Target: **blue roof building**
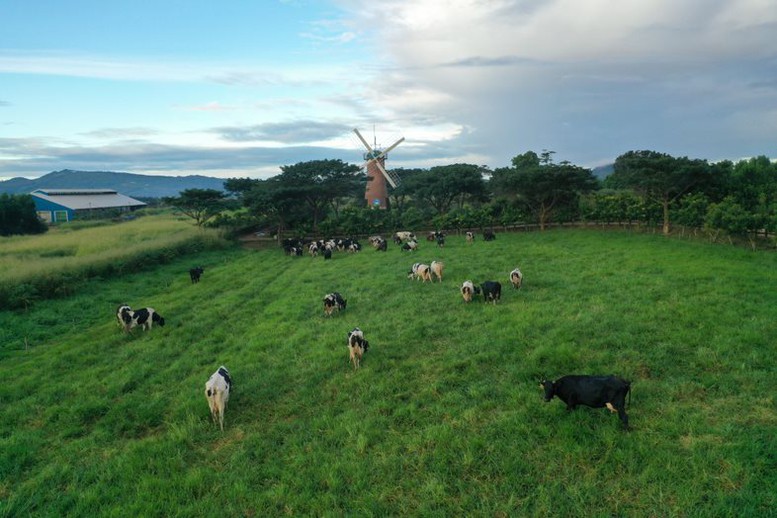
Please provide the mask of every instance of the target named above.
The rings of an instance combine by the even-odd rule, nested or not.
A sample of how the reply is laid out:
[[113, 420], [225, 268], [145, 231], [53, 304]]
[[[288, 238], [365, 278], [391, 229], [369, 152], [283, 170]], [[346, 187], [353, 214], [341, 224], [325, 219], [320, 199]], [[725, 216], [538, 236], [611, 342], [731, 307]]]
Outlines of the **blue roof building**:
[[106, 189], [37, 189], [31, 193], [35, 204], [38, 216], [43, 220], [49, 223], [71, 221], [94, 211], [101, 211], [108, 209], [123, 211], [130, 211], [147, 205], [142, 202], [118, 193], [114, 190]]

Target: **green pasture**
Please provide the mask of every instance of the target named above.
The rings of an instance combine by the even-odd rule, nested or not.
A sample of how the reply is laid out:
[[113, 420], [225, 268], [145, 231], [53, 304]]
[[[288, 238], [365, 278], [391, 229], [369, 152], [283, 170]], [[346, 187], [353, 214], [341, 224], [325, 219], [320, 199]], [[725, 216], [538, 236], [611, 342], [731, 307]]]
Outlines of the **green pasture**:
[[[777, 410], [773, 393], [777, 364], [777, 255], [724, 246], [616, 231], [558, 230], [498, 235], [495, 242], [466, 244], [463, 237], [449, 235], [444, 250], [424, 241], [419, 252], [402, 252], [393, 243], [387, 252], [336, 253], [332, 259], [285, 256], [280, 249], [206, 251], [139, 273], [86, 282], [71, 297], [40, 301], [26, 311], [0, 313], [0, 516], [275, 516], [279, 515], [594, 516], [767, 516], [777, 514]], [[583, 407], [568, 413], [560, 401], [542, 402], [538, 380], [570, 374], [616, 374], [632, 381], [631, 403], [627, 408], [633, 431], [623, 432], [616, 414]], [[211, 421], [203, 392], [206, 379], [223, 363], [235, 379], [223, 434]], [[116, 324], [115, 309], [120, 303], [154, 307], [167, 321], [166, 327], [124, 335]], [[457, 288], [466, 279], [501, 281], [504, 293], [500, 304], [464, 303]], [[358, 372], [349, 367], [345, 333], [359, 325], [371, 345]], [[405, 277], [412, 263], [436, 260], [446, 263], [443, 283], [426, 284]], [[349, 301], [345, 312], [324, 318], [321, 298], [337, 290]], [[513, 291], [506, 275], [518, 265], [525, 274], [524, 288]], [[187, 271], [197, 264], [206, 268], [200, 283], [192, 286]]]

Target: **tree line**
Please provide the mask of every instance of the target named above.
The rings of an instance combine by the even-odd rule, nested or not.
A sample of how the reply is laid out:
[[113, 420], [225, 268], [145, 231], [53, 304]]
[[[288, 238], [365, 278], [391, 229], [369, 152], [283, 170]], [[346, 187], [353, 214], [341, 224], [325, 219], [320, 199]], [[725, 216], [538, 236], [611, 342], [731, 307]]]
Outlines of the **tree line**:
[[[400, 186], [389, 191], [389, 210], [368, 208], [363, 197], [367, 178], [360, 167], [337, 160], [316, 160], [281, 167], [281, 174], [267, 179], [232, 178], [224, 182], [226, 193], [210, 191], [213, 202], [197, 224], [268, 229], [274, 233], [306, 235], [365, 234], [421, 227], [454, 230], [532, 224], [544, 229], [550, 224], [572, 222], [616, 223], [660, 228], [663, 233], [705, 231], [713, 240], [725, 236], [747, 239], [754, 247], [758, 236], [777, 232], [777, 165], [764, 156], [738, 161], [712, 162], [645, 150], [625, 152], [615, 160], [612, 173], [602, 180], [595, 177], [591, 170], [566, 161], [554, 162], [553, 151], [544, 150], [539, 154], [531, 150], [513, 158], [509, 167], [493, 169], [471, 164], [456, 164], [420, 169], [394, 169], [401, 179]], [[187, 199], [206, 192], [191, 189], [169, 202], [186, 210]]]
[[[591, 170], [566, 161], [556, 162], [553, 151], [544, 150], [539, 154], [531, 150], [514, 157], [509, 166], [495, 169], [471, 164], [453, 164], [421, 169], [393, 169], [402, 180], [398, 187], [389, 191], [389, 210], [368, 208], [364, 196], [367, 177], [359, 166], [331, 159], [309, 161], [280, 167], [281, 173], [267, 179], [234, 178], [224, 181], [225, 192], [211, 189], [190, 189], [163, 201], [193, 218], [198, 225], [223, 226], [239, 231], [259, 228], [272, 233], [306, 235], [367, 234], [410, 228], [431, 228], [455, 230], [532, 224], [544, 229], [551, 224], [574, 222], [616, 223], [660, 228], [663, 233], [703, 231], [713, 239], [741, 237], [755, 247], [758, 236], [771, 235], [777, 231], [777, 165], [764, 155], [741, 161], [712, 162], [645, 150], [625, 152], [615, 160], [611, 175], [598, 180]], [[5, 195], [0, 202], [0, 234], [24, 233], [46, 229], [18, 216], [19, 211], [35, 215], [31, 198]]]

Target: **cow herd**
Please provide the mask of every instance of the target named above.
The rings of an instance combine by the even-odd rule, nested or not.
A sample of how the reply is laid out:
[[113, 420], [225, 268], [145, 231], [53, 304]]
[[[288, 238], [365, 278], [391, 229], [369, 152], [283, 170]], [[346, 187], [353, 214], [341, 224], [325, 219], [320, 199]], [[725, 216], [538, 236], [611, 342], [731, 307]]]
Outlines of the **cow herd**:
[[[557, 397], [567, 405], [567, 410], [573, 410], [578, 404], [596, 408], [606, 407], [612, 412], [617, 412], [624, 428], [629, 430], [628, 417], [625, 410], [626, 395], [630, 393], [630, 382], [615, 376], [567, 375], [554, 381], [542, 379], [540, 386], [544, 392], [546, 403]], [[205, 394], [213, 421], [223, 430], [225, 413], [232, 385], [232, 379], [226, 367], [222, 365], [210, 376], [205, 385]], [[285, 240], [282, 245], [285, 254], [295, 256], [304, 255], [305, 248], [312, 258], [320, 254], [326, 259], [330, 259], [334, 251], [360, 252], [362, 248], [356, 239], [329, 239], [315, 241]], [[136, 326], [149, 331], [155, 325], [164, 326], [165, 319], [151, 307], [134, 310], [124, 303], [117, 308], [116, 316], [120, 327], [128, 334]], [[502, 286], [498, 281], [488, 280], [476, 285], [470, 280], [465, 280], [459, 290], [466, 304], [480, 295], [484, 302], [492, 302], [495, 306], [501, 298]], [[360, 328], [356, 327], [346, 334], [349, 364], [355, 369], [359, 369], [363, 357], [370, 345]], [[442, 283], [445, 263], [435, 260], [428, 264], [415, 262], [407, 273], [408, 278], [432, 283], [436, 280]], [[338, 292], [330, 292], [323, 297], [324, 315], [330, 318], [335, 311], [340, 312], [346, 310], [347, 300]], [[413, 232], [396, 232], [391, 239], [403, 250], [413, 251], [418, 249], [418, 240]], [[515, 290], [523, 287], [523, 274], [519, 268], [514, 268], [507, 277]], [[375, 250], [386, 252], [387, 240], [380, 236], [372, 236], [367, 239]], [[436, 242], [439, 248], [445, 246], [445, 236], [443, 232], [433, 231], [427, 237], [427, 241]], [[205, 269], [199, 266], [188, 270], [193, 284], [198, 283]], [[491, 241], [496, 238], [492, 231], [484, 231], [483, 241]], [[475, 234], [467, 231], [465, 239], [469, 245], [475, 242]]]

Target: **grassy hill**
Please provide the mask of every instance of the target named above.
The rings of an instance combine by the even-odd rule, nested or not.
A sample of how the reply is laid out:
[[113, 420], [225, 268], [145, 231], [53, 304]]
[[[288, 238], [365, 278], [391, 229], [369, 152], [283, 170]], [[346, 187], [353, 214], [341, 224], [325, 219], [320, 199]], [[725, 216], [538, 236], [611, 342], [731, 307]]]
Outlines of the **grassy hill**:
[[[468, 246], [462, 237], [449, 236], [444, 250], [425, 242], [413, 255], [393, 247], [386, 253], [336, 254], [332, 260], [286, 257], [280, 250], [207, 252], [136, 275], [91, 282], [68, 299], [38, 302], [29, 312], [0, 312], [0, 510], [0, 515], [241, 516], [349, 514], [367, 515], [766, 516], [777, 506], [777, 415], [773, 387], [777, 347], [775, 255], [648, 235], [567, 230], [507, 235]], [[559, 400], [544, 404], [537, 381], [572, 373], [615, 373], [633, 381], [628, 411], [634, 431], [622, 432], [617, 416], [602, 409], [579, 408], [568, 414]], [[230, 369], [235, 383], [223, 434], [211, 422], [203, 392], [206, 379], [222, 363]], [[167, 326], [125, 337], [116, 325], [114, 311], [119, 303], [156, 308], [167, 320]], [[502, 281], [504, 299], [497, 305], [463, 302], [457, 288], [465, 279]], [[444, 260], [446, 267], [443, 283], [424, 284], [405, 278], [413, 261]], [[346, 332], [359, 325], [372, 345], [357, 372], [347, 365]], [[324, 318], [320, 298], [334, 289], [349, 301], [346, 312]], [[525, 286], [518, 292], [508, 287], [507, 273], [517, 265], [525, 272]], [[206, 268], [200, 284], [191, 285], [186, 271], [198, 263]]]

